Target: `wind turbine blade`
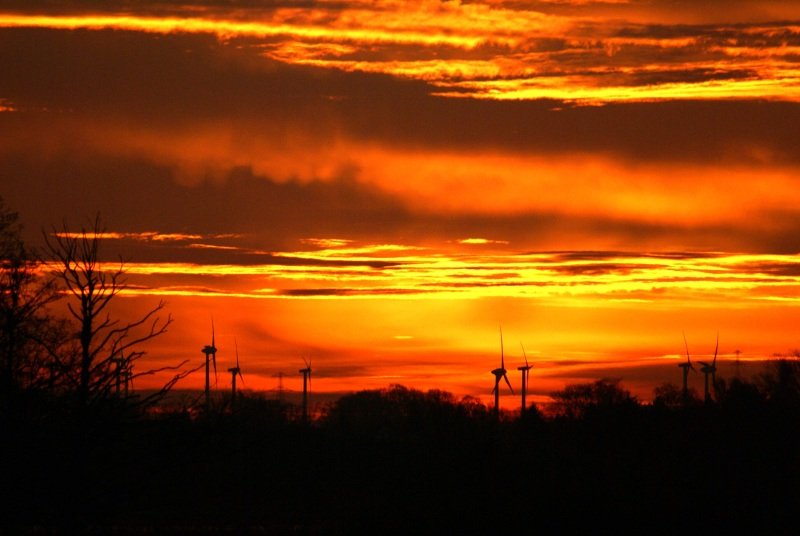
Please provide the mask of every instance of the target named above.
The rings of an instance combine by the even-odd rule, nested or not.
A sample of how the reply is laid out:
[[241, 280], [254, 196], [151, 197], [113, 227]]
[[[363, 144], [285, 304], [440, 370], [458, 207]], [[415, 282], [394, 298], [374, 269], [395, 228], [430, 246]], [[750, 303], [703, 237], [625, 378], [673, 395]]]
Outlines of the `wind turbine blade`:
[[236, 367], [238, 370], [240, 366], [239, 363], [238, 344], [236, 337], [235, 339], [234, 337], [235, 347], [236, 363]]
[[719, 333], [717, 333], [716, 345], [715, 350], [713, 361], [713, 365], [715, 366], [718, 352], [719, 342]]
[[524, 345], [520, 342], [521, 349], [522, 349], [525, 361], [525, 366], [528, 367], [529, 365], [526, 353], [524, 347]]
[[211, 345], [214, 349], [215, 347], [215, 330], [213, 317], [213, 315], [211, 319], [212, 331], [212, 340]]
[[503, 377], [508, 386], [512, 393], [513, 395], [514, 393], [514, 391], [508, 378], [506, 374], [503, 374]]
[[686, 339], [685, 332], [683, 332], [683, 336], [685, 344], [686, 353], [687, 359], [687, 363], [691, 363], [690, 356], [688, 348], [688, 343]]
[[212, 356], [212, 361], [214, 370], [215, 384], [215, 388], [217, 385], [217, 369], [215, 353], [213, 353]]
[[503, 340], [502, 327], [501, 325], [499, 329], [500, 333], [501, 351], [501, 368], [505, 370], [504, 361], [504, 351]]

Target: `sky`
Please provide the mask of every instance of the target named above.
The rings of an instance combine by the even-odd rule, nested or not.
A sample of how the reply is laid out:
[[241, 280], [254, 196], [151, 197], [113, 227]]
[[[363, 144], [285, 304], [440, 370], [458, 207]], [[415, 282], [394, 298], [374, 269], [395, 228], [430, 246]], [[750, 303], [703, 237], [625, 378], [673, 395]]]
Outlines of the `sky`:
[[[679, 384], [685, 337], [693, 360], [711, 359], [719, 335], [720, 375], [755, 372], [759, 361], [794, 350], [800, 311], [800, 144], [800, 4], [793, 1], [652, 0], [448, 1], [13, 1], [0, 2], [0, 196], [19, 214], [31, 245], [65, 222], [75, 230], [100, 214], [106, 228], [102, 254], [109, 260], [125, 259], [129, 288], [117, 301], [115, 313], [128, 319], [164, 300], [174, 320], [167, 334], [149, 343], [143, 364], [200, 363], [214, 323], [220, 373], [240, 360], [246, 388], [301, 390], [303, 358], [313, 362], [312, 390], [329, 393], [399, 385], [491, 399], [502, 328], [506, 369], [517, 392], [525, 356], [534, 365], [529, 388], [537, 402], [568, 384], [615, 377], [644, 401], [663, 381]], [[203, 375], [194, 374], [179, 385], [200, 388]], [[503, 390], [503, 404], [511, 408], [519, 400]], [[230, 379], [221, 373], [217, 385], [226, 390]], [[702, 374], [690, 383], [702, 392]]]

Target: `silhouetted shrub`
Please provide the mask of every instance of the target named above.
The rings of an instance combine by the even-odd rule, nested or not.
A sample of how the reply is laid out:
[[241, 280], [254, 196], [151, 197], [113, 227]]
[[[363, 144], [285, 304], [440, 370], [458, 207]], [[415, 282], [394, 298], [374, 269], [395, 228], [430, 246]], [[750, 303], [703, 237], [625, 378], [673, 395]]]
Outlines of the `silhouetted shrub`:
[[387, 389], [362, 391], [344, 396], [332, 404], [321, 424], [330, 429], [355, 436], [379, 440], [384, 440], [401, 436], [435, 436], [450, 433], [459, 429], [465, 429], [469, 423], [482, 421], [488, 418], [489, 413], [485, 406], [475, 399], [468, 397], [458, 402], [452, 394], [438, 390], [424, 392], [399, 385], [392, 385]]
[[688, 388], [686, 400], [684, 398], [682, 389], [674, 384], [668, 382], [660, 385], [654, 389], [653, 406], [658, 409], [666, 409], [673, 410], [688, 407], [695, 407], [700, 405], [701, 401], [695, 388]]
[[622, 388], [618, 379], [602, 379], [591, 383], [569, 385], [563, 390], [554, 392], [550, 395], [554, 399], [553, 410], [557, 415], [573, 419], [594, 416], [611, 412], [618, 413], [625, 411], [635, 410], [638, 406], [638, 401], [630, 392]]
[[739, 378], [735, 378], [727, 382], [721, 379], [718, 382], [718, 402], [726, 409], [744, 412], [744, 411], [753, 412], [762, 410], [767, 400], [766, 394], [759, 389], [757, 385]]
[[761, 390], [770, 403], [786, 408], [800, 408], [800, 360], [784, 358], [768, 362], [766, 366], [767, 370], [759, 376], [758, 381]]

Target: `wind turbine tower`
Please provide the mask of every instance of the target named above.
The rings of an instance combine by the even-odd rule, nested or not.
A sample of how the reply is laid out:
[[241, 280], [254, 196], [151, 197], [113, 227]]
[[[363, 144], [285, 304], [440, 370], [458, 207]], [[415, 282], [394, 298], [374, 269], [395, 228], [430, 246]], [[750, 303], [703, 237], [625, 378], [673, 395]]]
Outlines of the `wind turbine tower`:
[[202, 351], [205, 355], [205, 405], [207, 413], [210, 409], [211, 402], [210, 399], [210, 363], [213, 362], [215, 378], [216, 380], [216, 355], [217, 349], [215, 346], [215, 333], [213, 319], [212, 320], [212, 339], [211, 344], [203, 347]]
[[[127, 373], [124, 369], [125, 360], [120, 354], [120, 357], [113, 357], [110, 361], [114, 364], [115, 368], [114, 372], [115, 386], [115, 393], [118, 397], [121, 393], [121, 389], [123, 380], [123, 375]], [[125, 378], [126, 383], [128, 378]]]
[[716, 380], [715, 376], [716, 372], [716, 362], [718, 351], [719, 338], [717, 333], [717, 340], [713, 360], [711, 364], [704, 362], [698, 362], [701, 366], [702, 364], [701, 371], [704, 375], [704, 402], [708, 404], [711, 400], [709, 385], [709, 377], [711, 377], [712, 383], [716, 395]]
[[129, 392], [133, 392], [133, 380], [134, 376], [133, 371], [133, 364], [129, 363], [125, 369], [123, 373], [124, 391], [124, 395], [126, 398], [129, 396]]
[[278, 377], [278, 384], [276, 390], [278, 400], [281, 406], [284, 404], [284, 389], [283, 378], [284, 374], [282, 371], [275, 374], [271, 377]]
[[236, 366], [228, 369], [228, 372], [230, 372], [232, 377], [232, 391], [231, 406], [233, 410], [236, 406], [237, 388], [237, 374], [242, 381], [242, 385], [244, 385], [244, 382], [239, 363], [238, 348], [238, 344], [235, 339]]
[[132, 390], [133, 386], [133, 364], [120, 353], [119, 357], [114, 357], [109, 360], [115, 365], [114, 374], [115, 394], [118, 396], [123, 395], [126, 399], [129, 395], [129, 390]]
[[690, 370], [697, 372], [692, 364], [690, 359], [690, 355], [688, 349], [688, 342], [686, 341], [685, 332], [683, 335], [684, 338], [687, 362], [678, 364], [678, 367], [682, 369], [682, 377], [683, 381], [682, 398], [684, 406], [688, 404], [689, 397], [688, 388], [688, 374]]
[[495, 415], [499, 418], [499, 387], [501, 378], [504, 379], [513, 395], [513, 389], [507, 376], [507, 371], [504, 365], [504, 353], [503, 344], [502, 327], [500, 330], [501, 354], [501, 367], [492, 370], [491, 372], [495, 377], [495, 385], [493, 391], [495, 402]]
[[524, 346], [520, 343], [523, 353], [525, 360], [525, 365], [516, 368], [521, 372], [522, 387], [521, 396], [521, 415], [525, 413], [527, 408], [526, 398], [527, 390], [529, 382], [529, 375], [530, 369], [534, 367], [529, 364], [526, 353], [524, 349]]
[[309, 415], [308, 408], [309, 410], [308, 397], [309, 393], [312, 369], [311, 367], [310, 360], [303, 359], [306, 367], [298, 371], [303, 375], [303, 390], [302, 409], [303, 421], [308, 423]]

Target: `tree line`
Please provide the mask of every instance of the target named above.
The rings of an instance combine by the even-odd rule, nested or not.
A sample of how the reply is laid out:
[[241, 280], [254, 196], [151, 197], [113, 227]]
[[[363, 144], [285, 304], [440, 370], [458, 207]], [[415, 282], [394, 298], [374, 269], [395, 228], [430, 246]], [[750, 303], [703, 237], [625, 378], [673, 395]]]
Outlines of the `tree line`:
[[475, 399], [433, 390], [425, 392], [399, 385], [342, 396], [312, 423], [293, 417], [288, 406], [261, 394], [243, 394], [235, 412], [211, 412], [195, 417], [185, 412], [161, 413], [138, 419], [84, 420], [79, 427], [64, 421], [15, 422], [0, 428], [0, 473], [12, 495], [0, 503], [0, 532], [64, 534], [296, 534], [413, 533], [574, 532], [644, 531], [697, 532], [701, 530], [771, 533], [794, 526], [800, 491], [800, 435], [797, 428], [800, 408], [769, 398], [756, 405], [733, 404], [733, 397], [715, 404], [673, 407], [638, 404], [617, 381], [600, 380], [553, 394], [564, 409], [546, 418], [533, 406], [520, 417], [496, 418], [494, 411]]

